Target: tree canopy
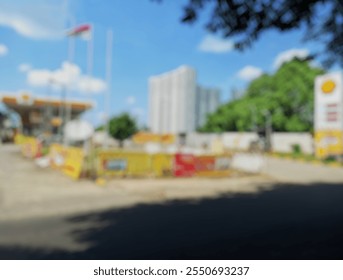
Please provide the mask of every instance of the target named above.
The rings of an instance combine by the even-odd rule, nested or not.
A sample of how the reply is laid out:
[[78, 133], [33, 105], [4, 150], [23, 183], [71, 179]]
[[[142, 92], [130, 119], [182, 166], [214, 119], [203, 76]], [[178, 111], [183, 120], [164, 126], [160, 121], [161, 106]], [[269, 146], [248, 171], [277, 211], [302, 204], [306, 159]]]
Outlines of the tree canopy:
[[206, 8], [211, 9], [211, 13], [206, 25], [206, 28], [211, 32], [220, 32], [225, 37], [232, 37], [235, 41], [236, 48], [243, 50], [257, 40], [261, 34], [268, 30], [275, 29], [283, 32], [302, 27], [306, 28], [304, 39], [312, 39], [324, 42], [326, 48], [323, 52], [324, 56], [324, 64], [329, 66], [336, 62], [343, 66], [343, 2], [339, 0], [243, 0], [188, 0], [188, 4], [184, 8], [184, 13], [182, 18], [182, 22], [189, 23], [195, 22], [199, 17], [199, 13]]
[[275, 74], [270, 75], [265, 74], [251, 82], [247, 88], [242, 98], [230, 102], [219, 107], [216, 112], [208, 116], [207, 123], [199, 130], [205, 132], [243, 131], [264, 130], [266, 118], [264, 114], [269, 113], [272, 117], [272, 127], [274, 131], [297, 132], [312, 131], [313, 125], [314, 97], [314, 80], [317, 75], [324, 73], [323, 69], [312, 67], [308, 61], [303, 61], [296, 59], [282, 65]]
[[133, 118], [128, 114], [127, 113], [123, 113], [122, 115], [116, 116], [112, 118], [111, 119], [109, 123], [109, 132], [112, 137], [120, 141], [120, 144], [122, 144], [122, 141], [130, 137], [137, 132], [137, 125], [135, 119]]

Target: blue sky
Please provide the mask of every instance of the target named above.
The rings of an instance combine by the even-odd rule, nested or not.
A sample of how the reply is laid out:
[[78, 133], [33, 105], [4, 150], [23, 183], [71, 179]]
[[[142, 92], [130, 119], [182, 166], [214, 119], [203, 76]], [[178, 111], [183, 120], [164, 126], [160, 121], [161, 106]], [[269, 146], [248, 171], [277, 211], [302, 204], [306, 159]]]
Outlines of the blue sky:
[[[70, 74], [74, 75], [78, 85], [68, 93], [72, 99], [93, 100], [97, 106], [83, 117], [98, 126], [102, 121], [104, 108], [106, 31], [111, 28], [114, 34], [111, 85], [111, 115], [126, 111], [135, 115], [141, 124], [145, 123], [148, 115], [148, 77], [171, 70], [183, 64], [187, 64], [197, 70], [199, 84], [222, 88], [222, 102], [230, 100], [230, 90], [234, 87], [242, 90], [250, 80], [257, 77], [262, 73], [275, 71], [280, 63], [295, 56], [303, 56], [312, 51], [320, 50], [323, 46], [313, 43], [303, 43], [301, 30], [282, 34], [275, 31], [265, 33], [253, 47], [243, 52], [232, 50], [232, 43], [206, 33], [204, 27], [204, 18], [192, 25], [186, 25], [179, 22], [186, 0], [164, 0], [161, 4], [148, 0], [37, 0], [0, 0], [0, 92], [16, 93], [21, 90], [30, 90], [33, 94], [44, 96], [49, 92], [56, 97], [60, 97], [60, 88], [55, 85], [52, 89], [47, 84], [47, 76], [52, 74], [57, 75], [63, 80], [63, 75]], [[68, 41], [63, 34], [72, 20], [77, 24], [90, 23], [94, 25], [94, 63], [92, 79], [87, 77], [87, 42], [79, 38], [75, 42], [75, 54], [72, 64], [68, 64]], [[94, 83], [93, 92], [82, 92], [82, 82]]]

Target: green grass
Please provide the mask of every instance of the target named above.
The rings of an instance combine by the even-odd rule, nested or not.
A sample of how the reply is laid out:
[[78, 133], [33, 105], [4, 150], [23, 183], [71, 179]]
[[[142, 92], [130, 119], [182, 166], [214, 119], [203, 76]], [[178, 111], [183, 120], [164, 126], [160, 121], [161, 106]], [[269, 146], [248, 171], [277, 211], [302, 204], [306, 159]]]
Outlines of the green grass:
[[311, 162], [317, 160], [325, 164], [336, 163], [340, 163], [338, 160], [333, 157], [329, 157], [324, 159], [319, 159], [317, 158], [313, 155], [305, 154], [297, 152], [293, 153], [274, 153], [277, 157], [284, 158], [291, 158], [297, 160], [303, 160], [307, 162]]

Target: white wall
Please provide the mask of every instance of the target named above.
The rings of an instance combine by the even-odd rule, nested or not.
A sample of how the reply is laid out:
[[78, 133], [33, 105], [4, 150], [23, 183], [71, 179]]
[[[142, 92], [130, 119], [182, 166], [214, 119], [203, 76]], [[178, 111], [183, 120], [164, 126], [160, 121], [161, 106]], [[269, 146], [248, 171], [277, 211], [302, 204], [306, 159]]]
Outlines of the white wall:
[[219, 139], [223, 142], [224, 148], [238, 150], [248, 150], [251, 143], [252, 142], [257, 140], [259, 136], [255, 133], [245, 132], [228, 132], [226, 133], [219, 134], [215, 133], [191, 133], [187, 135], [187, 140], [186, 142], [188, 146], [200, 148], [204, 144], [210, 147], [213, 141]]
[[211, 133], [199, 133], [193, 132], [195, 133], [191, 133], [187, 134], [186, 143], [187, 146], [197, 148], [202, 148], [204, 144], [208, 146], [206, 147], [210, 147], [212, 143], [212, 141], [218, 138], [219, 136], [220, 138], [223, 137], [219, 134]]
[[222, 140], [225, 148], [229, 149], [238, 150], [248, 150], [252, 142], [258, 140], [258, 136], [256, 133], [250, 132], [228, 132], [222, 134]]
[[272, 143], [272, 148], [274, 152], [282, 152], [287, 153], [292, 152], [292, 146], [296, 144], [300, 145], [302, 152], [308, 154], [313, 154], [314, 152], [314, 143], [312, 135], [309, 133], [274, 133], [273, 132], [271, 141]]
[[[227, 132], [222, 134], [210, 133], [191, 133], [187, 135], [186, 145], [191, 147], [198, 148], [202, 148], [203, 144], [206, 144], [209, 148], [213, 141], [219, 138], [223, 141], [224, 148], [234, 150], [239, 150], [246, 151], [249, 149], [251, 142], [258, 140], [258, 136], [256, 133], [248, 132]], [[276, 152], [292, 153], [292, 146], [296, 144], [300, 145], [302, 152], [308, 154], [312, 154], [314, 151], [314, 143], [312, 135], [309, 133], [273, 133], [271, 141], [273, 151]]]

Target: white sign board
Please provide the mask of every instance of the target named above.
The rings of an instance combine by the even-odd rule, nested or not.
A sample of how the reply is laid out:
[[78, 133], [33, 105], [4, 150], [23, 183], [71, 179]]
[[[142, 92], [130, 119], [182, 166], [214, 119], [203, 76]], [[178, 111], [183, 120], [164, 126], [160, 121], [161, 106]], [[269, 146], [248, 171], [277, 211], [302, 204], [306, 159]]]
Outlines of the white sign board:
[[339, 72], [318, 76], [315, 81], [315, 116], [314, 120], [315, 124], [315, 131], [332, 130], [343, 130], [343, 89], [342, 85], [343, 81], [343, 75]]

